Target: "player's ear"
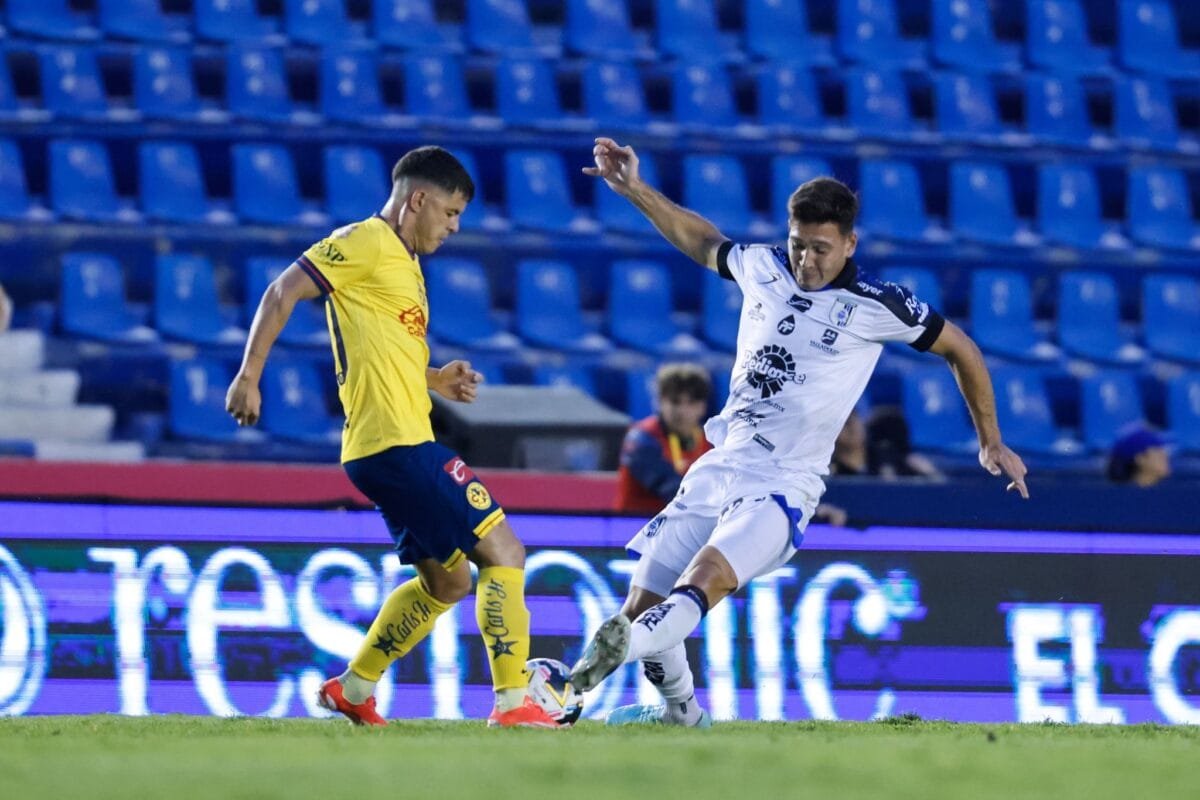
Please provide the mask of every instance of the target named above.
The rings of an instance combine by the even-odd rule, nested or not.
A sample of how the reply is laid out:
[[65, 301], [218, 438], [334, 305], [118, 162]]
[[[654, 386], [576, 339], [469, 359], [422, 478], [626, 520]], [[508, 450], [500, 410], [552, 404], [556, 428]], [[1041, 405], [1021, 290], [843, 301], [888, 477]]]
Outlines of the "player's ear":
[[846, 238], [847, 243], [846, 248], [846, 257], [852, 257], [856, 250], [858, 240], [856, 231], [852, 230]]

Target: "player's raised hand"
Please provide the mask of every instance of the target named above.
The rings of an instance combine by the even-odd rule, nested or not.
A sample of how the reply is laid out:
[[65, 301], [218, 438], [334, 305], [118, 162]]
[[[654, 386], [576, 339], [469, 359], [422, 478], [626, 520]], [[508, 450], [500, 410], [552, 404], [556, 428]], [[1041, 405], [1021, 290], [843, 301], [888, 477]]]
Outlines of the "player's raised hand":
[[1012, 480], [1005, 489], [1018, 491], [1023, 499], [1028, 499], [1029, 494], [1025, 481], [1027, 469], [1021, 458], [1003, 443], [981, 447], [979, 455], [979, 460], [982, 466], [993, 475], [999, 476], [1003, 474]]
[[226, 401], [226, 409], [235, 419], [240, 426], [254, 425], [258, 421], [261, 411], [261, 395], [257, 380], [239, 374], [233, 381], [227, 390]]
[[595, 166], [583, 168], [584, 174], [604, 179], [608, 186], [618, 193], [623, 193], [639, 179], [638, 158], [631, 146], [620, 147], [613, 139], [600, 137], [595, 140], [593, 151]]
[[431, 381], [430, 388], [450, 400], [467, 403], [473, 402], [477, 397], [477, 389], [479, 384], [483, 382], [483, 375], [472, 369], [469, 362], [461, 360], [452, 360], [438, 370], [436, 380]]

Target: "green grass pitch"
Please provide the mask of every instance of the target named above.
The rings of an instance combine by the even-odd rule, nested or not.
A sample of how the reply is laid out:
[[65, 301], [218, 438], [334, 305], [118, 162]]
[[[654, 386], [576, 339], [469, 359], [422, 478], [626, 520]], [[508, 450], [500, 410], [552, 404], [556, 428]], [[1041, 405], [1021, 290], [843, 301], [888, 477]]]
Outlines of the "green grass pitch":
[[1147, 726], [971, 725], [901, 719], [870, 723], [718, 723], [710, 732], [650, 727], [607, 728], [592, 721], [564, 731], [487, 730], [481, 722], [396, 721], [387, 729], [359, 729], [338, 721], [241, 718], [80, 716], [0, 719], [0, 795], [7, 800], [42, 798], [349, 798], [506, 800], [510, 798], [669, 798], [739, 800], [899, 798], [986, 800], [993, 798], [1200, 798], [1200, 728]]

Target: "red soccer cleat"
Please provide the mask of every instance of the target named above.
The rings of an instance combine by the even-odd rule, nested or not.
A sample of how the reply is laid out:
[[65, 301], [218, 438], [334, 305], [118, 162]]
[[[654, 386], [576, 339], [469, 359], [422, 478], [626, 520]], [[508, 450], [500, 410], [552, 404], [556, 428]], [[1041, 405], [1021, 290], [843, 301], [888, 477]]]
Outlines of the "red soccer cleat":
[[549, 716], [547, 712], [530, 697], [526, 696], [522, 705], [504, 712], [494, 708], [487, 720], [487, 727], [513, 727], [546, 728], [556, 729], [562, 727], [559, 723]]
[[361, 704], [351, 704], [344, 696], [342, 684], [336, 677], [328, 680], [319, 689], [317, 697], [318, 704], [325, 708], [342, 714], [356, 725], [381, 726], [386, 726], [388, 722], [375, 711], [375, 698], [371, 697]]

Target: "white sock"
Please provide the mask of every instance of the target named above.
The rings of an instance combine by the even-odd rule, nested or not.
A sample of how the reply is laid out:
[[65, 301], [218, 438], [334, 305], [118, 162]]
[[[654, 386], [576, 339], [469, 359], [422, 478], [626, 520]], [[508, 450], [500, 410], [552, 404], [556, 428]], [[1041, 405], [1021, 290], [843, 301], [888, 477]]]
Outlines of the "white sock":
[[675, 591], [663, 602], [648, 609], [632, 622], [630, 644], [626, 662], [644, 659], [647, 655], [662, 653], [678, 645], [699, 625], [705, 611], [703, 596], [693, 587], [684, 587], [685, 591]]
[[347, 669], [339, 678], [343, 688], [343, 695], [348, 702], [358, 705], [364, 702], [372, 696], [377, 682], [368, 680]]
[[690, 726], [694, 725], [700, 720], [701, 709], [694, 696], [694, 679], [687, 659], [685, 645], [681, 642], [668, 650], [642, 658], [644, 674], [664, 698], [666, 710], [666, 721], [675, 724]]

